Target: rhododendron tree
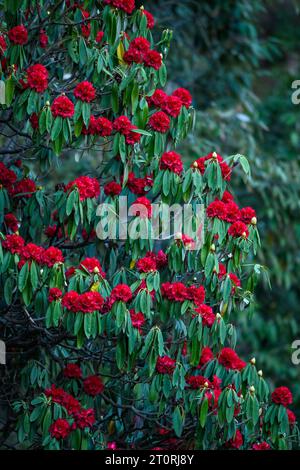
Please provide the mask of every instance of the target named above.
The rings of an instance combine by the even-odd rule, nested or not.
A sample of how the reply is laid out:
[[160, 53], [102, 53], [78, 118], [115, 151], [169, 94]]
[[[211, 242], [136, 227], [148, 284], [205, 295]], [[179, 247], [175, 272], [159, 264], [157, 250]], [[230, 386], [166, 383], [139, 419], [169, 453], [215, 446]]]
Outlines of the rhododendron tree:
[[[241, 208], [234, 201], [230, 186], [237, 164], [249, 175], [248, 161], [242, 154], [224, 158], [214, 152], [195, 160], [190, 168], [185, 168], [184, 159], [175, 148], [193, 127], [194, 114], [191, 94], [184, 87], [166, 93], [167, 73], [165, 63], [171, 37], [170, 31], [164, 31], [159, 42], [155, 44], [151, 33], [155, 21], [150, 12], [136, 6], [134, 0], [36, 1], [3, 1], [0, 48], [4, 99], [1, 106], [2, 161], [0, 165], [1, 281], [1, 335], [9, 353], [1, 384], [2, 396], [7, 398], [5, 430], [2, 445], [12, 433], [17, 435], [17, 448], [74, 449], [249, 449], [258, 450], [291, 448], [298, 435], [295, 416], [289, 408], [293, 402], [292, 392], [283, 386], [271, 392], [254, 358], [241, 358], [235, 350], [238, 337], [235, 327], [235, 318], [253, 308], [253, 291], [262, 268], [253, 261], [260, 244], [255, 210], [250, 207]], [[109, 203], [116, 214], [125, 195], [130, 209], [137, 207], [129, 216], [130, 222], [152, 229], [154, 211], [153, 202], [202, 205], [207, 217], [193, 238], [189, 232], [172, 233], [165, 239], [140, 238], [114, 236], [102, 240], [98, 231], [101, 215], [97, 208], [100, 203]], [[66, 154], [90, 154], [98, 161], [97, 170], [79, 176], [67, 175], [55, 185], [46, 178], [56, 162], [63, 167]]]

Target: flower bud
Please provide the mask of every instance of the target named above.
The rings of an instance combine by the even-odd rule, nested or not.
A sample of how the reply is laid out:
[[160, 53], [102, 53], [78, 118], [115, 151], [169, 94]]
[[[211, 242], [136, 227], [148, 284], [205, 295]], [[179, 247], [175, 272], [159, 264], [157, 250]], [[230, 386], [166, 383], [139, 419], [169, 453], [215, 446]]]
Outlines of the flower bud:
[[216, 317], [217, 319], [221, 319], [222, 317], [220, 313], [218, 313], [220, 312], [216, 313]]
[[212, 155], [213, 160], [214, 159], [217, 159], [217, 153], [214, 151]]
[[50, 105], [50, 101], [47, 100], [45, 104], [48, 108]]
[[142, 10], [144, 10], [144, 6], [142, 6], [144, 5], [140, 6], [140, 10], [144, 11]]
[[209, 387], [209, 385], [207, 381], [205, 382], [204, 383], [204, 387], [207, 388]]
[[262, 408], [259, 408], [259, 416], [261, 416], [263, 411]]
[[250, 390], [251, 393], [254, 393], [255, 391], [255, 387], [254, 386], [250, 386], [249, 390]]
[[215, 252], [216, 249], [215, 244], [211, 244], [210, 250], [213, 252]]
[[94, 273], [96, 274], [100, 272], [98, 267], [96, 265], [93, 270]]
[[260, 370], [259, 369], [258, 374], [261, 378], [263, 376], [263, 372], [264, 371]]
[[193, 163], [193, 167], [196, 168], [198, 168], [198, 164], [197, 161], [194, 161]]
[[178, 231], [175, 235], [175, 239], [182, 239], [182, 234], [179, 232]]
[[251, 222], [252, 225], [256, 225], [257, 223], [257, 218], [256, 217], [252, 217]]
[[251, 364], [254, 365], [255, 365], [256, 361], [255, 357], [253, 357], [250, 361]]
[[243, 232], [242, 234], [242, 238], [246, 239], [247, 237], [247, 236], [246, 232]]

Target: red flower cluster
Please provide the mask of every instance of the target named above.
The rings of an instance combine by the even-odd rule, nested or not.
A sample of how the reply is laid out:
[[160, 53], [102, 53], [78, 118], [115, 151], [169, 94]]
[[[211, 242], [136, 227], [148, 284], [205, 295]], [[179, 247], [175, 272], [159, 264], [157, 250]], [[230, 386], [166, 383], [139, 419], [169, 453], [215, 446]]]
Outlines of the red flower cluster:
[[74, 313], [80, 312], [87, 313], [92, 313], [96, 311], [101, 311], [104, 302], [103, 298], [99, 292], [87, 292], [80, 294], [75, 291], [68, 291], [64, 296], [62, 300], [62, 306], [68, 310]]
[[128, 285], [124, 284], [119, 284], [112, 289], [110, 298], [113, 303], [117, 301], [121, 301], [126, 303], [131, 301], [132, 297], [132, 293], [130, 288]]
[[158, 89], [154, 92], [152, 96], [148, 97], [147, 99], [149, 106], [153, 106], [160, 109], [165, 112], [172, 117], [177, 117], [180, 113], [182, 106], [189, 108], [192, 102], [192, 97], [188, 90], [183, 88], [179, 88], [173, 92], [172, 95], [167, 95], [162, 89]]
[[75, 422], [75, 426], [80, 429], [83, 429], [92, 427], [95, 422], [95, 417], [94, 410], [90, 408], [91, 409], [83, 409], [82, 408], [80, 412], [74, 414]]
[[96, 96], [96, 91], [93, 85], [89, 81], [85, 81], [78, 83], [74, 90], [74, 97], [84, 102], [88, 102], [88, 103], [94, 100]]
[[156, 269], [160, 269], [165, 267], [167, 265], [168, 261], [167, 255], [162, 251], [164, 250], [159, 250], [158, 253], [155, 253], [151, 251], [148, 251], [146, 254], [147, 257], [151, 257], [155, 262], [156, 266]]
[[141, 137], [141, 134], [133, 131], [138, 128], [137, 127], [133, 125], [127, 116], [120, 116], [114, 121], [113, 126], [114, 130], [125, 136], [125, 140], [128, 145], [134, 145], [134, 144], [139, 142]]
[[146, 256], [144, 257], [139, 259], [136, 264], [138, 271], [145, 273], [152, 272], [157, 270], [157, 265], [155, 259], [151, 256]]
[[82, 372], [80, 366], [74, 363], [70, 363], [66, 365], [67, 366], [63, 369], [63, 373], [64, 377], [69, 378], [78, 378], [78, 379], [82, 377]]
[[55, 247], [50, 247], [46, 249], [29, 242], [26, 246], [24, 240], [21, 236], [14, 234], [11, 235], [7, 235], [5, 240], [3, 241], [2, 246], [13, 254], [16, 254], [20, 255], [20, 268], [27, 260], [32, 260], [42, 265], [45, 265], [52, 268], [54, 264], [60, 262], [64, 262], [64, 258], [62, 254], [61, 250]]
[[102, 381], [98, 376], [94, 375], [86, 378], [83, 383], [85, 393], [93, 397], [94, 397], [100, 394], [104, 391], [104, 385]]
[[103, 272], [102, 267], [99, 261], [95, 258], [86, 258], [82, 261], [81, 262], [79, 268], [83, 267], [88, 271], [91, 273], [98, 274], [99, 274], [103, 277], [105, 277], [105, 273]]
[[51, 398], [54, 403], [57, 403], [64, 407], [69, 415], [71, 415], [80, 411], [81, 407], [79, 401], [69, 394], [62, 389], [61, 388], [57, 388], [53, 384], [50, 389], [46, 389], [45, 391], [45, 395], [50, 398]]
[[97, 135], [103, 137], [110, 136], [112, 132], [113, 128], [112, 122], [106, 118], [102, 117], [95, 118], [97, 117], [93, 116], [93, 114], [90, 118], [90, 121], [87, 130], [85, 126], [83, 127], [82, 132], [85, 135]]
[[[233, 273], [229, 273], [229, 277], [233, 285], [232, 289], [232, 293], [233, 295], [236, 290], [236, 287], [241, 287], [241, 282], [239, 278]], [[219, 267], [218, 277], [221, 281], [227, 273], [226, 268], [226, 266], [220, 262]]]
[[273, 392], [271, 396], [273, 403], [277, 404], [282, 405], [285, 407], [293, 403], [293, 397], [291, 392], [288, 387], [282, 386], [281, 387], [277, 387]]
[[226, 347], [221, 350], [221, 351], [218, 358], [218, 362], [224, 367], [229, 370], [236, 370], [240, 371], [241, 370], [246, 366], [246, 363], [240, 359], [235, 351], [230, 348]]
[[131, 14], [133, 11], [135, 7], [135, 0], [104, 0], [104, 4], [108, 4], [114, 7], [122, 10], [129, 14]]
[[[89, 21], [85, 21], [81, 26], [81, 30], [83, 37], [85, 37], [87, 39], [89, 38], [91, 31], [91, 25]], [[86, 10], [84, 10], [81, 6], [80, 8], [82, 15], [83, 18], [86, 19], [90, 17], [90, 13]]]
[[235, 449], [239, 449], [243, 444], [243, 437], [240, 431], [238, 430], [237, 429], [235, 436], [226, 443], [226, 447], [232, 448]]
[[212, 152], [206, 156], [198, 158], [192, 165], [193, 168], [197, 168], [201, 173], [202, 174], [204, 174], [206, 166], [206, 161], [216, 160], [219, 164], [221, 171], [223, 179], [230, 182], [232, 170], [228, 165], [223, 159], [223, 157], [217, 154], [214, 153], [216, 152]]
[[54, 287], [49, 289], [48, 301], [51, 303], [51, 302], [59, 300], [62, 296], [62, 291], [58, 288]]
[[[151, 201], [145, 197], [140, 197], [136, 199], [136, 200], [132, 205], [131, 207], [136, 216], [138, 216], [142, 218], [151, 218], [152, 212], [152, 208]], [[143, 210], [138, 210], [141, 208]], [[140, 206], [142, 207], [137, 207]]]
[[170, 126], [170, 119], [167, 114], [166, 114], [162, 111], [158, 111], [151, 116], [149, 120], [149, 125], [153, 130], [161, 133], [165, 133], [169, 130]]
[[174, 371], [176, 366], [176, 361], [168, 356], [164, 355], [166, 356], [158, 357], [156, 365], [156, 369], [158, 373], [163, 374], [173, 374]]
[[66, 191], [73, 190], [71, 189], [77, 188], [80, 198], [81, 201], [86, 199], [89, 198], [97, 198], [100, 194], [100, 187], [99, 183], [97, 179], [86, 176], [81, 176], [70, 182], [66, 185], [65, 190]]
[[16, 173], [12, 170], [8, 169], [1, 161], [0, 164], [0, 183], [5, 187], [9, 188], [16, 182], [17, 178], [17, 177]]
[[7, 229], [13, 231], [11, 232], [16, 232], [18, 229], [18, 221], [14, 214], [12, 213], [7, 213], [4, 217], [4, 221], [7, 228]]
[[147, 67], [153, 68], [157, 70], [161, 67], [162, 63], [162, 58], [161, 54], [154, 50], [150, 50], [150, 42], [143, 37], [138, 37], [133, 39], [129, 45], [128, 50], [124, 53], [123, 60], [129, 64], [136, 63], [143, 64]]
[[214, 359], [214, 355], [212, 351], [209, 347], [203, 347], [200, 358], [199, 364], [197, 367], [197, 368], [201, 368], [201, 367], [209, 362], [213, 359]]
[[253, 219], [256, 219], [256, 214], [255, 210], [251, 207], [245, 207], [241, 209], [239, 215], [239, 219], [244, 223], [248, 225], [252, 223], [253, 223]]
[[153, 185], [153, 179], [151, 176], [147, 176], [143, 178], [135, 177], [134, 173], [130, 172], [128, 176], [127, 186], [130, 191], [134, 194], [138, 195], [139, 196], [143, 196], [150, 190]]
[[25, 26], [23, 25], [19, 25], [12, 28], [8, 31], [8, 36], [11, 42], [16, 45], [25, 45], [28, 41], [28, 32]]
[[178, 175], [182, 173], [183, 169], [183, 165], [181, 157], [179, 154], [173, 151], [169, 151], [171, 152], [165, 152], [162, 156], [160, 160], [160, 169], [163, 170], [168, 170]]
[[119, 196], [122, 191], [122, 186], [116, 182], [112, 181], [111, 181], [104, 186], [104, 191], [105, 195], [110, 196]]
[[169, 299], [167, 300], [173, 301], [184, 302], [185, 300], [189, 300], [193, 301], [197, 306], [203, 304], [205, 297], [205, 290], [203, 286], [198, 287], [194, 286], [186, 287], [183, 283], [179, 282], [169, 283], [171, 282], [166, 282], [161, 285], [161, 292], [163, 297]]
[[27, 82], [29, 87], [34, 90], [38, 93], [42, 93], [47, 89], [48, 85], [48, 72], [46, 68], [46, 67], [41, 64], [36, 64], [29, 67], [28, 66], [27, 73]]
[[262, 442], [253, 444], [252, 449], [255, 451], [261, 451], [270, 450], [270, 445], [265, 441]]
[[6, 51], [7, 47], [6, 41], [4, 36], [2, 35], [0, 35], [0, 55], [4, 55], [2, 54]]
[[145, 323], [145, 318], [142, 312], [137, 312], [137, 313], [132, 309], [130, 310], [130, 314], [132, 325], [133, 327], [138, 329], [138, 330], [141, 334], [141, 329]]
[[190, 387], [192, 389], [197, 390], [204, 387], [205, 385], [203, 384], [206, 384], [206, 388], [211, 387], [211, 384], [209, 380], [205, 377], [201, 375], [197, 375], [195, 376], [191, 375], [186, 377], [186, 382]]
[[36, 192], [37, 188], [35, 183], [32, 179], [28, 178], [24, 178], [19, 181], [11, 188], [9, 190], [10, 195], [14, 196], [30, 198], [32, 195], [32, 193]]
[[249, 231], [247, 225], [240, 221], [236, 221], [229, 227], [228, 231], [228, 235], [233, 237], [234, 238], [240, 238], [238, 237], [248, 238], [249, 234]]
[[65, 95], [61, 95], [54, 100], [51, 107], [51, 110], [53, 117], [71, 118], [74, 114], [74, 105], [72, 101], [66, 96]]
[[202, 304], [195, 309], [196, 312], [201, 315], [202, 319], [202, 323], [203, 325], [208, 327], [211, 328], [215, 320], [215, 314], [214, 314], [212, 309], [210, 306], [203, 304]]
[[48, 45], [48, 37], [45, 31], [43, 30], [41, 30], [39, 34], [39, 39], [40, 47], [42, 48], [46, 48]]
[[153, 29], [154, 28], [154, 24], [155, 24], [153, 15], [148, 11], [144, 9], [142, 10], [142, 14], [144, 14], [146, 16], [147, 20], [147, 26], [149, 29]]
[[290, 425], [294, 425], [296, 421], [296, 417], [294, 413], [289, 409], [287, 409], [288, 420]]
[[104, 32], [102, 31], [98, 31], [96, 35], [95, 39], [98, 44], [102, 42], [104, 36]]
[[51, 437], [55, 438], [56, 439], [64, 439], [69, 435], [71, 431], [71, 427], [67, 420], [65, 419], [59, 418], [51, 424], [49, 430]]

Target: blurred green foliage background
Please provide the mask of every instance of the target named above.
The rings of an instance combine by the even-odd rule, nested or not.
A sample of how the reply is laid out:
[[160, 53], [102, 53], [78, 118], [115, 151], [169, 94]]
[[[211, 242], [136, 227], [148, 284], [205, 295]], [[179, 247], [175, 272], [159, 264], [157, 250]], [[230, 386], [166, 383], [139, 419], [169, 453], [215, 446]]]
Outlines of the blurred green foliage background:
[[258, 261], [268, 267], [272, 285], [271, 291], [264, 283], [257, 289], [257, 308], [253, 319], [245, 312], [238, 320], [240, 330], [239, 341], [245, 357], [256, 357], [258, 366], [275, 385], [289, 385], [294, 393], [298, 415], [300, 420], [300, 365], [292, 365], [291, 358], [293, 341], [300, 338], [300, 314], [299, 310], [300, 294], [300, 161], [299, 157], [300, 141], [300, 106], [292, 103], [292, 82], [300, 77], [300, 64], [298, 47], [300, 40], [300, 2], [289, 0], [183, 0], [159, 0], [155, 2], [146, 0], [143, 4], [155, 17], [158, 30], [168, 28], [174, 30], [174, 38], [167, 64], [171, 86], [185, 86], [192, 92], [197, 115], [195, 132], [180, 150], [188, 161], [215, 150], [225, 157], [240, 152], [249, 158], [252, 170], [252, 178], [247, 182], [236, 171], [230, 185], [240, 204], [253, 206], [257, 211], [263, 247]]

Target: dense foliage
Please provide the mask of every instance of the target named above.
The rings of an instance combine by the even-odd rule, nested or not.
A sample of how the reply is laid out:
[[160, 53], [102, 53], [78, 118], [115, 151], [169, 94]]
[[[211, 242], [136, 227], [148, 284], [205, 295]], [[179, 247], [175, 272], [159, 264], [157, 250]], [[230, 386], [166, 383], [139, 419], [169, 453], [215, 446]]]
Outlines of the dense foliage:
[[[263, 269], [254, 259], [260, 246], [256, 212], [247, 204], [239, 208], [227, 187], [239, 167], [249, 177], [250, 171], [247, 159], [240, 153], [224, 159], [212, 149], [185, 167], [176, 148], [193, 127], [194, 115], [191, 94], [184, 88], [168, 89], [165, 61], [171, 37], [167, 29], [158, 40], [152, 38], [153, 16], [145, 10], [135, 8], [133, 0], [84, 1], [25, 1], [3, 1], [0, 46], [4, 95], [1, 106], [1, 133], [3, 142], [0, 178], [1, 230], [1, 333], [9, 353], [1, 384], [1, 395], [6, 406], [2, 413], [1, 445], [26, 448], [69, 449], [135, 448], [252, 449], [290, 449], [299, 436], [295, 416], [289, 408], [293, 400], [291, 391], [282, 385], [271, 393], [261, 370], [257, 370], [255, 358], [241, 359], [235, 350], [237, 338], [235, 320], [241, 311], [253, 309], [253, 290]], [[198, 237], [203, 244], [183, 233], [172, 233], [168, 240], [121, 238], [118, 233], [103, 242], [97, 236], [101, 213], [96, 209], [100, 202], [110, 203], [114, 213], [118, 212], [122, 195], [127, 197], [131, 226], [150, 229], [153, 223], [151, 201], [205, 206], [206, 222]], [[72, 154], [78, 160], [92, 155], [97, 168], [75, 177], [64, 175], [64, 181], [46, 182], [56, 160], [63, 166], [65, 156]], [[159, 212], [160, 225], [164, 215]]]

